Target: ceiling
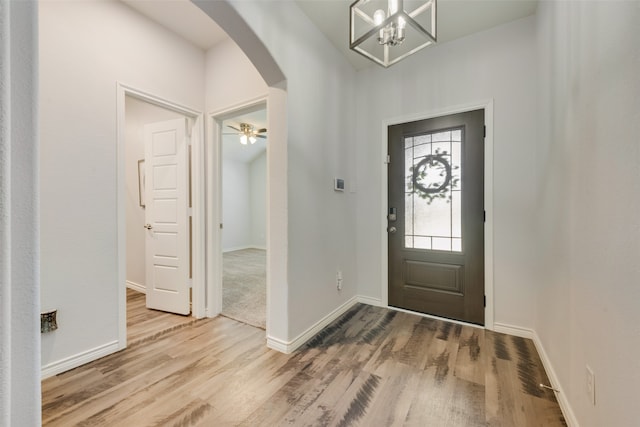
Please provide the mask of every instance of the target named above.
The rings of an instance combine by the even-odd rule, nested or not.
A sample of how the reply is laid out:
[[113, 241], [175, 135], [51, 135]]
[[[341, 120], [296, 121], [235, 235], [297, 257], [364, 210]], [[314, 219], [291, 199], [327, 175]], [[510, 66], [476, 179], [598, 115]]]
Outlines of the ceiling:
[[[536, 13], [537, 0], [437, 0], [437, 39], [440, 44], [503, 24]], [[349, 49], [349, 7], [354, 0], [296, 0], [297, 4], [315, 25], [320, 29], [336, 48], [342, 52], [356, 69], [362, 69], [376, 64]]]
[[228, 36], [213, 20], [194, 4], [188, 0], [120, 0], [124, 3], [195, 45], [206, 51], [216, 44], [228, 38]]
[[231, 160], [244, 163], [251, 162], [266, 150], [267, 139], [257, 138], [256, 143], [244, 145], [240, 144], [240, 138], [233, 129], [229, 128], [228, 125], [238, 128], [240, 123], [247, 123], [253, 125], [256, 129], [267, 128], [267, 113], [265, 108], [251, 113], [242, 114], [223, 121], [222, 157], [226, 160]]
[[[438, 29], [438, 44], [440, 44], [503, 24], [535, 13], [538, 0], [437, 0]], [[201, 48], [206, 50], [228, 37], [224, 31], [196, 6], [188, 0], [121, 0], [126, 4]], [[349, 49], [348, 45], [349, 31], [349, 7], [353, 0], [288, 0], [296, 2], [301, 9], [337, 49], [341, 51], [351, 64], [358, 70], [374, 65], [374, 63]]]

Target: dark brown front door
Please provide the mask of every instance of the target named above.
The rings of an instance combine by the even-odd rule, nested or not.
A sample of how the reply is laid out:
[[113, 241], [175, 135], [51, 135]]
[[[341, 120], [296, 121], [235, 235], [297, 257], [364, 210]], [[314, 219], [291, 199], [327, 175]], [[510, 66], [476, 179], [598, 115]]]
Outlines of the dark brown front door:
[[389, 289], [389, 305], [414, 311], [480, 324], [484, 323], [484, 110], [463, 113], [391, 126], [388, 129], [388, 151], [390, 158], [388, 179]]

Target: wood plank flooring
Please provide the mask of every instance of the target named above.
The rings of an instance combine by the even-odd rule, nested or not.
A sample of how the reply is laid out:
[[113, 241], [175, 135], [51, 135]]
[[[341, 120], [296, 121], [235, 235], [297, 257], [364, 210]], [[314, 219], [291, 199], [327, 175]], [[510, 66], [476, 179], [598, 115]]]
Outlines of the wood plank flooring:
[[156, 310], [151, 310], [146, 308], [146, 294], [127, 288], [127, 337], [128, 345], [134, 344], [142, 339], [151, 339], [155, 336], [173, 328], [178, 328], [187, 326], [195, 321], [194, 317], [172, 314]]
[[43, 381], [43, 424], [51, 426], [414, 426], [566, 426], [553, 393], [537, 386], [548, 382], [533, 343], [528, 340], [381, 308], [358, 304], [326, 328], [299, 351], [286, 355], [267, 349], [263, 330], [223, 317], [197, 321], [186, 327], [173, 328], [150, 339], [143, 339], [121, 352]]

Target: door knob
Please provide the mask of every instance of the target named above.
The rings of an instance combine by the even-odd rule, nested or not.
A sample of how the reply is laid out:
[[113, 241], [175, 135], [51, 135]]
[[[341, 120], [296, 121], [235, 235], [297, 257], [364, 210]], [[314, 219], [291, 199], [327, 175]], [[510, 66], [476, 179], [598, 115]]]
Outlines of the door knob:
[[144, 228], [150, 230], [152, 229], [152, 226], [150, 224], [146, 224], [145, 226], [144, 224]]
[[396, 233], [397, 230], [395, 226], [392, 226], [388, 228], [388, 232], [392, 234]]

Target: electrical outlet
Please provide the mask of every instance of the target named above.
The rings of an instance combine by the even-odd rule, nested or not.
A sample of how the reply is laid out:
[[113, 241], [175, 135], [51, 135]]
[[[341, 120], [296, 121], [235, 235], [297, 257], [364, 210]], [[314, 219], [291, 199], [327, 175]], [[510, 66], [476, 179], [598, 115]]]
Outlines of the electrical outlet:
[[342, 281], [343, 283], [342, 273], [339, 269], [336, 274], [336, 287], [339, 292], [342, 288]]
[[594, 406], [596, 405], [595, 384], [595, 377], [593, 372], [591, 368], [586, 364], [586, 388], [589, 399], [592, 405]]

